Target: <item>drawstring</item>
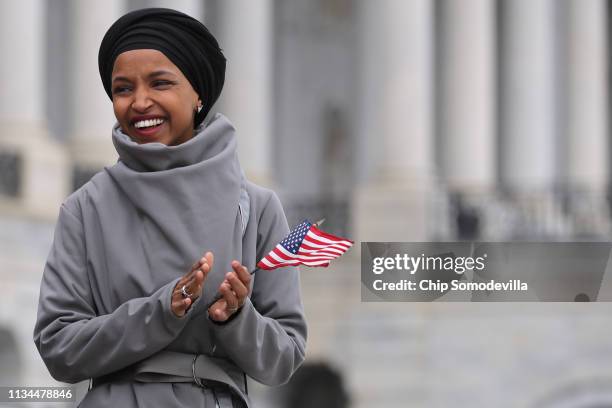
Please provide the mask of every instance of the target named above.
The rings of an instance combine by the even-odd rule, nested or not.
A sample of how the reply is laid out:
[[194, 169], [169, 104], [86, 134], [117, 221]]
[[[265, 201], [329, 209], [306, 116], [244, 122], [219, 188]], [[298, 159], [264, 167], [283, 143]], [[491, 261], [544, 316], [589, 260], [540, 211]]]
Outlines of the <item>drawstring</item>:
[[218, 400], [215, 389], [213, 387], [212, 391], [216, 406], [216, 408], [220, 408], [219, 400]]

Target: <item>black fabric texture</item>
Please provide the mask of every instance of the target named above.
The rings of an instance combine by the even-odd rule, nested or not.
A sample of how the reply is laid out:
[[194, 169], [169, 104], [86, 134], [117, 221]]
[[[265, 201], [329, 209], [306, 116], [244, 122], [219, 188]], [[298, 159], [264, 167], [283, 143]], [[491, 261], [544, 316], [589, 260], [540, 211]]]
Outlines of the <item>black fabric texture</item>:
[[181, 12], [165, 8], [148, 8], [134, 11], [124, 15], [115, 22], [106, 33], [101, 43], [98, 56], [99, 70], [105, 91], [112, 100], [111, 76], [115, 60], [123, 52], [138, 49], [152, 49], [160, 51], [177, 66], [189, 81], [203, 103], [203, 109], [195, 116], [194, 129], [202, 122], [219, 96], [224, 85], [226, 60], [216, 39], [201, 22]]

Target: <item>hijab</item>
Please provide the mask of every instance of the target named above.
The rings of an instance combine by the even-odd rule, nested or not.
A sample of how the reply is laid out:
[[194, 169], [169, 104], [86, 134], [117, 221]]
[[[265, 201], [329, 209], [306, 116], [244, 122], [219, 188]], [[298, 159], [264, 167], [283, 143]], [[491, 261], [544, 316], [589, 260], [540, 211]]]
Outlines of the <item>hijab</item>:
[[195, 115], [194, 129], [200, 125], [220, 95], [224, 83], [226, 60], [216, 39], [201, 22], [179, 11], [163, 8], [147, 8], [131, 12], [118, 19], [107, 31], [100, 46], [98, 57], [99, 70], [103, 85], [108, 96], [112, 99], [111, 77], [115, 59], [123, 52], [138, 49], [152, 49], [160, 51], [178, 67], [189, 81], [203, 103], [203, 109]]

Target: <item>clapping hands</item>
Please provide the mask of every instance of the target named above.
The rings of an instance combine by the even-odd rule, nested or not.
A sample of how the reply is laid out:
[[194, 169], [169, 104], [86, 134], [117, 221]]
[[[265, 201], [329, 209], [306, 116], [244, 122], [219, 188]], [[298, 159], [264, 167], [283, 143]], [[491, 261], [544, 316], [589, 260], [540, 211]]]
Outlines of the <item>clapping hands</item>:
[[[226, 321], [231, 315], [237, 312], [239, 308], [243, 306], [249, 293], [250, 289], [251, 276], [247, 268], [235, 259], [231, 264], [233, 271], [227, 272], [224, 279], [218, 289], [217, 300], [210, 305], [208, 311], [210, 318], [218, 322]], [[171, 307], [174, 314], [179, 317], [183, 317], [189, 308], [197, 298], [201, 295], [204, 283], [208, 274], [212, 270], [214, 263], [214, 257], [212, 252], [208, 252], [201, 259], [192, 265], [191, 270], [180, 279], [173, 290]]]

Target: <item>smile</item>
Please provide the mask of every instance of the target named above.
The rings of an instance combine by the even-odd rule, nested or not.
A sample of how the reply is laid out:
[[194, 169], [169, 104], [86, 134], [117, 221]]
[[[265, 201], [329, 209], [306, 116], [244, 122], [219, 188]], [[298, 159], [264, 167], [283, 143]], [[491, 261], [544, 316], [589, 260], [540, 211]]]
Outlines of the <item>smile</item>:
[[134, 123], [134, 127], [138, 129], [148, 128], [157, 126], [162, 124], [165, 120], [161, 118], [154, 118], [156, 119], [151, 119], [138, 121]]

